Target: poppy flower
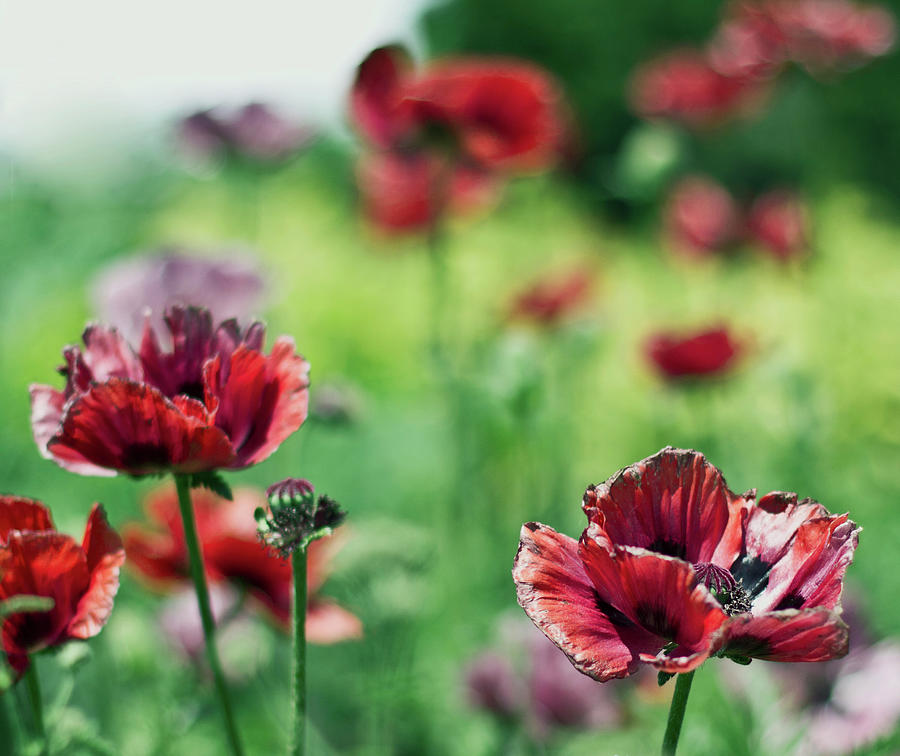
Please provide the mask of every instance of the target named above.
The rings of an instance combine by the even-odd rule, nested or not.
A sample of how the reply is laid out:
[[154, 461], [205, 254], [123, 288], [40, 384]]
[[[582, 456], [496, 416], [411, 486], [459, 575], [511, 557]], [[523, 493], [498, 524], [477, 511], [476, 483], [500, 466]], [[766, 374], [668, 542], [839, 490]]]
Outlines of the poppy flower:
[[576, 269], [564, 275], [542, 279], [520, 294], [514, 301], [511, 311], [512, 318], [529, 320], [545, 325], [554, 325], [586, 303], [590, 296], [593, 281], [589, 273], [583, 269]]
[[25, 498], [5, 495], [0, 497], [0, 602], [18, 595], [47, 597], [53, 600], [53, 607], [45, 612], [25, 612], [8, 615], [2, 623], [2, 644], [11, 667], [19, 676], [28, 668], [30, 655], [77, 639], [83, 640], [97, 635], [109, 619], [119, 583], [119, 569], [126, 556], [118, 535], [110, 526], [101, 505], [95, 504], [90, 513], [82, 542], [55, 531], [49, 511], [40, 502]]
[[73, 346], [64, 349], [66, 387], [61, 391], [45, 385], [31, 385], [32, 430], [41, 453], [72, 472], [91, 475], [175, 473], [196, 473], [224, 468], [239, 469], [266, 459], [307, 417], [309, 363], [296, 353], [290, 337], [278, 337], [269, 356], [263, 354], [264, 326], [257, 321], [243, 331], [230, 319], [213, 328], [210, 312], [196, 308], [173, 307], [164, 316], [172, 349], [167, 351], [148, 320], [139, 349], [136, 353], [115, 328], [92, 324], [83, 332], [84, 349]]
[[777, 259], [786, 260], [801, 255], [808, 250], [810, 233], [808, 208], [800, 196], [785, 190], [773, 190], [762, 195], [753, 202], [746, 219], [747, 234], [750, 239], [760, 244]]
[[706, 127], [716, 125], [736, 115], [747, 111], [760, 100], [766, 91], [757, 78], [748, 76], [729, 76], [715, 68], [705, 54], [699, 51], [685, 49], [671, 52], [644, 64], [635, 71], [630, 83], [630, 100], [632, 108], [640, 117], [648, 119], [660, 118], [679, 122], [691, 127]]
[[372, 220], [383, 228], [397, 230], [426, 227], [447, 210], [464, 211], [489, 203], [495, 195], [496, 177], [548, 169], [558, 160], [566, 133], [561, 94], [547, 73], [528, 63], [507, 59], [449, 58], [416, 68], [405, 50], [395, 45], [376, 49], [360, 64], [350, 95], [350, 118], [377, 154], [364, 156], [357, 175], [365, 206]]
[[857, 544], [859, 528], [844, 515], [830, 515], [821, 504], [783, 492], [769, 493], [757, 502], [754, 490], [738, 496], [729, 490], [721, 473], [697, 452], [668, 448], [617, 473], [605, 483], [587, 488], [582, 505], [590, 523], [578, 542], [536, 522], [524, 525], [513, 571], [519, 602], [533, 622], [567, 654], [576, 668], [600, 681], [631, 675], [645, 662], [666, 673], [689, 673], [714, 654], [746, 663], [749, 658], [797, 662], [823, 661], [847, 654], [848, 629], [839, 616], [842, 579]]
[[671, 190], [667, 198], [663, 212], [663, 223], [666, 237], [670, 245], [690, 256], [703, 257], [713, 252], [722, 251], [738, 241], [741, 231], [740, 213], [737, 204], [726, 188], [706, 176], [695, 175], [681, 179]]
[[[292, 585], [291, 563], [271, 554], [258, 536], [253, 512], [266, 504], [265, 496], [252, 489], [236, 489], [233, 501], [226, 501], [204, 488], [193, 493], [197, 530], [210, 583], [227, 582], [239, 590], [243, 589], [281, 625], [287, 627], [290, 620]], [[123, 531], [126, 551], [132, 566], [152, 585], [165, 588], [187, 581], [190, 574], [187, 548], [185, 543], [176, 492], [170, 485], [153, 491], [144, 504], [151, 527], [130, 524]], [[362, 628], [358, 618], [336, 604], [316, 595], [326, 576], [336, 541], [327, 538], [309, 544], [307, 576], [309, 598], [307, 609], [307, 635], [312, 643], [331, 643], [361, 636]]]
[[178, 134], [180, 142], [186, 152], [205, 161], [223, 157], [230, 153], [262, 162], [274, 162], [286, 159], [306, 145], [312, 137], [312, 130], [294, 124], [263, 103], [250, 103], [235, 111], [216, 109], [200, 111], [184, 118], [179, 125]]
[[152, 328], [157, 331], [165, 329], [163, 315], [168, 308], [175, 306], [194, 306], [208, 308], [215, 323], [230, 318], [246, 320], [259, 308], [266, 287], [257, 264], [247, 249], [227, 248], [205, 251], [172, 246], [158, 249], [116, 262], [102, 271], [92, 286], [93, 299], [101, 321], [114, 325], [131, 343], [139, 343], [149, 310]]
[[742, 345], [723, 326], [685, 335], [668, 332], [661, 332], [654, 335], [647, 342], [646, 350], [648, 358], [663, 377], [670, 379], [710, 376], [720, 374], [730, 368], [743, 349]]

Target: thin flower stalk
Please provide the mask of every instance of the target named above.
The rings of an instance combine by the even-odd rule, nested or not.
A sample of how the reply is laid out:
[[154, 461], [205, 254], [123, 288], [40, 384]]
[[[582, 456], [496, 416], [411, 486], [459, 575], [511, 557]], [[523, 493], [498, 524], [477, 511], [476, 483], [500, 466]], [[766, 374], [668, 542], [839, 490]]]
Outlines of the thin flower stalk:
[[25, 673], [25, 679], [28, 697], [35, 733], [42, 743], [42, 748], [41, 753], [46, 753], [47, 749], [47, 736], [44, 722], [42, 698], [36, 665], [30, 664]]
[[202, 624], [207, 660], [212, 671], [215, 685], [226, 729], [227, 738], [231, 752], [236, 756], [242, 756], [243, 752], [223, 672], [215, 643], [215, 625], [211, 609], [205, 571], [190, 498], [190, 476], [174, 475], [175, 479], [184, 531], [184, 536], [189, 555], [190, 570], [197, 598]]
[[305, 632], [307, 593], [307, 552], [305, 547], [296, 550], [292, 555], [293, 587], [293, 597], [292, 634], [293, 644], [292, 665], [292, 685], [293, 726], [290, 756], [302, 756], [305, 750], [306, 696], [305, 676], [306, 666], [306, 636]]
[[691, 687], [695, 670], [687, 673], [677, 675], [676, 684], [671, 703], [661, 751], [662, 756], [673, 756], [676, 752]]

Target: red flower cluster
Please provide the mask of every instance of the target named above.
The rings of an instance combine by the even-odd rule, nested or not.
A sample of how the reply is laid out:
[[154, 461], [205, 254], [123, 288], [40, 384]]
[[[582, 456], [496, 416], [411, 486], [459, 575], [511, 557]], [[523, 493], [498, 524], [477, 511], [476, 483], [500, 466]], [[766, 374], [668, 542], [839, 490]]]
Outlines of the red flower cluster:
[[844, 0], [760, 0], [734, 3], [705, 50], [676, 50], [640, 66], [632, 79], [631, 100], [633, 109], [643, 118], [666, 118], [694, 127], [710, 126], [749, 111], [765, 95], [768, 81], [775, 77], [786, 63], [795, 62], [812, 69], [846, 67], [889, 52], [894, 40], [894, 23], [889, 11], [877, 6], [859, 6]]
[[745, 664], [749, 658], [796, 662], [823, 661], [845, 655], [848, 647], [847, 627], [840, 619], [842, 580], [857, 545], [859, 528], [845, 515], [832, 515], [810, 498], [798, 502], [796, 494], [773, 492], [756, 501], [755, 490], [737, 496], [729, 490], [720, 472], [696, 452], [668, 448], [616, 474], [604, 484], [588, 487], [582, 504], [589, 524], [578, 542], [536, 522], [524, 525], [513, 571], [520, 604], [535, 624], [566, 653], [577, 669], [601, 681], [633, 674], [643, 661], [668, 674], [692, 671], [711, 656], [727, 656]]
[[90, 324], [84, 332], [84, 350], [71, 345], [64, 350], [66, 387], [62, 392], [39, 384], [31, 387], [33, 433], [42, 455], [79, 474], [110, 475], [117, 471], [137, 475], [167, 472], [192, 473], [224, 468], [239, 469], [266, 459], [307, 417], [309, 363], [296, 353], [291, 338], [278, 337], [269, 356], [263, 354], [264, 326], [257, 321], [244, 331], [231, 319], [214, 328], [208, 310], [174, 307], [164, 317], [171, 336], [171, 351], [164, 351], [148, 319], [138, 353], [133, 351], [116, 329]]
[[648, 340], [646, 350], [649, 359], [664, 377], [674, 379], [717, 375], [729, 369], [742, 351], [742, 345], [723, 326], [687, 335], [681, 335], [668, 332], [657, 333]]
[[16, 613], [8, 616], [2, 623], [2, 645], [12, 668], [20, 675], [29, 667], [29, 655], [74, 639], [87, 639], [98, 634], [109, 618], [119, 583], [119, 569], [126, 557], [121, 541], [109, 524], [101, 506], [96, 503], [91, 511], [81, 544], [55, 530], [49, 512], [39, 501], [6, 495], [0, 497], [0, 601], [20, 595], [46, 597], [54, 600], [50, 611]]
[[[265, 496], [252, 489], [236, 489], [234, 501], [227, 501], [204, 489], [194, 491], [193, 504], [205, 564], [211, 583], [226, 581], [244, 590], [285, 628], [290, 622], [292, 575], [290, 562], [273, 555], [258, 537], [254, 511], [266, 505]], [[176, 492], [172, 486], [164, 486], [151, 493], [144, 505], [152, 528], [134, 524], [124, 529], [123, 536], [130, 563], [150, 582], [159, 587], [166, 587], [189, 580], [189, 563]], [[313, 643], [331, 643], [361, 636], [362, 630], [359, 619], [338, 605], [315, 595], [325, 579], [334, 542], [332, 538], [312, 542], [308, 548], [307, 584], [309, 596], [307, 610], [307, 637]]]
[[528, 320], [547, 326], [554, 325], [586, 303], [590, 297], [593, 281], [591, 274], [585, 268], [578, 268], [560, 276], [541, 279], [516, 297], [511, 309], [511, 316], [516, 319]]
[[358, 177], [364, 203], [373, 222], [387, 229], [401, 230], [427, 227], [446, 210], [461, 210], [479, 206], [495, 194], [497, 176], [544, 169], [555, 163], [565, 134], [561, 95], [547, 73], [522, 61], [452, 58], [435, 62], [416, 70], [404, 49], [392, 46], [376, 49], [361, 63], [351, 92], [350, 109], [353, 122], [377, 152], [362, 157]]
[[690, 255], [700, 257], [729, 248], [744, 241], [759, 245], [777, 259], [786, 260], [798, 257], [808, 250], [810, 235], [809, 213], [805, 203], [799, 195], [784, 189], [775, 189], [758, 196], [744, 214], [726, 188], [708, 177], [696, 175], [687, 177], [679, 181], [670, 193], [663, 212], [665, 232], [672, 245]]

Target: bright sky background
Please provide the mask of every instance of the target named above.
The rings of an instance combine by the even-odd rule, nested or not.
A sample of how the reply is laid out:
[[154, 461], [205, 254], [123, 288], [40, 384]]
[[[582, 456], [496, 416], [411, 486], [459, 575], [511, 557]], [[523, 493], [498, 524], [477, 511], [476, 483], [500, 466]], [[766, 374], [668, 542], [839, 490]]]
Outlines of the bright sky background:
[[107, 151], [141, 138], [159, 138], [160, 125], [176, 115], [221, 103], [240, 105], [252, 100], [270, 101], [285, 111], [317, 122], [340, 123], [346, 90], [355, 65], [376, 45], [393, 40], [412, 41], [414, 23], [426, 0], [0, 0], [0, 150], [37, 164], [78, 157], [70, 152]]

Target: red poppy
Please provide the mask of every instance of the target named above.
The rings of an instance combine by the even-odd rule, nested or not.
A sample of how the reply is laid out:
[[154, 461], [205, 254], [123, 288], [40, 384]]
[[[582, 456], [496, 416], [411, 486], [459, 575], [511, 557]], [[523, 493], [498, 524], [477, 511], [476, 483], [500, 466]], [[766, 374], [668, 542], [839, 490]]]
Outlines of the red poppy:
[[359, 130], [379, 154], [364, 157], [357, 177], [370, 217], [383, 228], [397, 230], [427, 227], [446, 210], [459, 211], [481, 206], [495, 196], [494, 176], [549, 169], [558, 159], [566, 133], [561, 94], [547, 73], [523, 61], [453, 58], [433, 62], [417, 70], [403, 48], [392, 46], [374, 50], [359, 67], [350, 97], [350, 116]]
[[763, 246], [776, 258], [785, 260], [801, 255], [808, 250], [810, 233], [808, 208], [802, 198], [791, 192], [783, 190], [774, 190], [758, 197], [753, 203], [748, 214], [746, 222], [748, 236]]
[[5, 495], [0, 497], [0, 601], [19, 595], [49, 597], [55, 602], [49, 611], [11, 614], [2, 623], [2, 643], [11, 667], [20, 675], [28, 668], [30, 655], [75, 639], [87, 639], [98, 634], [109, 618], [119, 583], [119, 569], [126, 557], [121, 540], [109, 524], [101, 505], [95, 504], [89, 516], [82, 543], [55, 530], [49, 512], [39, 501]]
[[672, 379], [715, 375], [726, 371], [731, 366], [742, 350], [742, 346], [725, 327], [720, 327], [685, 335], [664, 332], [653, 335], [647, 343], [647, 355], [662, 376]]
[[536, 522], [524, 525], [513, 571], [520, 603], [534, 623], [567, 654], [577, 669], [601, 681], [632, 674], [643, 661], [671, 674], [691, 671], [712, 655], [780, 661], [824, 661], [847, 653], [847, 627], [840, 619], [842, 578], [856, 548], [859, 529], [844, 515], [831, 515], [819, 504], [808, 499], [798, 503], [796, 495], [774, 492], [755, 502], [755, 490], [739, 496], [729, 490], [720, 472], [696, 452], [668, 448], [618, 473], [603, 484], [588, 488], [582, 505], [590, 523], [578, 542]]
[[[227, 581], [244, 590], [283, 626], [287, 627], [290, 621], [292, 578], [290, 562], [273, 555], [259, 539], [253, 511], [266, 505], [265, 496], [252, 489], [236, 489], [234, 501], [227, 501], [204, 489], [198, 489], [192, 494], [198, 534], [209, 578], [212, 582]], [[151, 493], [144, 506], [152, 528], [132, 524], [124, 529], [123, 536], [130, 563], [153, 585], [163, 588], [189, 580], [189, 563], [176, 492], [172, 486], [164, 486]], [[328, 565], [335, 546], [334, 538], [326, 538], [309, 544], [307, 576], [309, 598], [307, 608], [307, 635], [312, 643], [330, 643], [361, 636], [362, 628], [359, 619], [335, 603], [316, 595], [327, 575]]]
[[540, 280], [517, 297], [513, 303], [511, 315], [515, 318], [522, 318], [546, 325], [553, 325], [586, 303], [590, 296], [593, 281], [591, 276], [587, 270], [579, 268], [564, 275]]
[[172, 351], [164, 351], [148, 319], [139, 352], [135, 353], [114, 328], [90, 324], [84, 332], [84, 350], [74, 346], [64, 349], [66, 386], [62, 392], [39, 384], [31, 387], [33, 433], [42, 455], [79, 474], [110, 475], [120, 472], [136, 475], [166, 472], [191, 473], [225, 468], [239, 469], [266, 459], [306, 419], [308, 398], [308, 363], [296, 353], [291, 338], [278, 337], [269, 356], [263, 355], [264, 326], [258, 321], [242, 332], [234, 320], [227, 320], [214, 329], [209, 311], [196, 308], [173, 307], [164, 317], [171, 336]]
[[630, 101], [635, 112], [643, 118], [662, 118], [677, 121], [693, 127], [704, 127], [718, 124], [737, 114], [748, 110], [761, 99], [765, 91], [758, 78], [746, 76], [729, 76], [713, 67], [705, 55], [698, 51], [687, 49], [672, 52], [644, 64], [635, 72], [630, 85]]
[[739, 208], [731, 195], [722, 185], [707, 177], [696, 175], [681, 179], [670, 191], [663, 211], [665, 234], [671, 245], [680, 251], [693, 256], [702, 257], [712, 252], [720, 251], [734, 244], [739, 238], [741, 227]]

